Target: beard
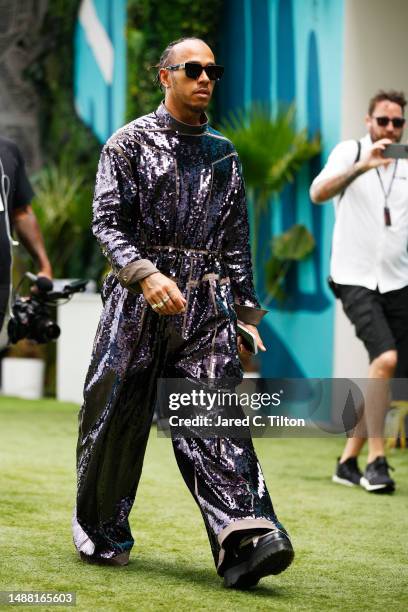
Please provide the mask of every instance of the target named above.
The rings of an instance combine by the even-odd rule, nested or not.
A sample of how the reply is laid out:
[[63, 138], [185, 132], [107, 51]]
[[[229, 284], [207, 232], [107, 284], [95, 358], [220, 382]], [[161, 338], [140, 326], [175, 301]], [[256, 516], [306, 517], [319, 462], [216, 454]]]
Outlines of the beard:
[[398, 143], [401, 141], [402, 137], [402, 132], [398, 135], [388, 136], [390, 135], [384, 135], [380, 133], [379, 134], [375, 128], [371, 128], [369, 131], [370, 136], [373, 143], [374, 143], [384, 138], [388, 138], [394, 142], [394, 143]]
[[191, 98], [185, 100], [184, 102], [188, 109], [192, 112], [199, 114], [205, 112], [209, 105], [211, 99], [211, 95], [207, 100], [200, 100], [198, 99], [194, 101], [191, 100]]

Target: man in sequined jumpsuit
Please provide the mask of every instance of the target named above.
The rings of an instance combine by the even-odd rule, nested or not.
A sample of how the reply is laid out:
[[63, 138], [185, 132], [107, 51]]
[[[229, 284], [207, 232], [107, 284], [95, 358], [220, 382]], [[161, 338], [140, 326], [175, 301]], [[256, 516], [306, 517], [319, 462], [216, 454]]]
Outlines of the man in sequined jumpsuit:
[[[253, 285], [245, 194], [238, 157], [232, 143], [209, 126], [204, 113], [222, 69], [212, 68], [215, 56], [202, 40], [191, 38], [171, 43], [162, 55], [158, 76], [165, 91], [165, 100], [156, 111], [130, 123], [111, 136], [102, 151], [95, 188], [93, 230], [112, 266], [102, 289], [104, 308], [98, 328], [84, 392], [84, 403], [81, 410], [77, 456], [78, 488], [76, 512], [73, 517], [73, 540], [83, 560], [103, 564], [126, 565], [133, 543], [128, 518], [136, 493], [152, 419], [158, 377], [176, 377], [194, 380], [242, 378], [237, 342], [236, 325], [237, 317], [255, 333], [260, 348], [265, 350], [255, 326], [264, 314], [256, 298]], [[218, 572], [228, 587], [245, 588], [255, 585], [262, 576], [280, 573], [293, 561], [293, 551], [288, 535], [277, 520], [251, 440], [231, 439], [205, 439], [195, 437], [172, 440], [179, 469], [203, 516]]]

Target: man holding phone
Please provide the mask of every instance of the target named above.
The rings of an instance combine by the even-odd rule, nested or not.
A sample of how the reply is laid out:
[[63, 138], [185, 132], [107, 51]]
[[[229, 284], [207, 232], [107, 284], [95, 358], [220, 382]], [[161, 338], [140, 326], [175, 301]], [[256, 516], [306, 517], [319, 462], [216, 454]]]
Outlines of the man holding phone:
[[[389, 380], [393, 377], [407, 377], [408, 370], [408, 161], [397, 157], [406, 157], [405, 147], [393, 147], [385, 154], [388, 146], [400, 142], [405, 124], [404, 111], [406, 100], [402, 92], [380, 90], [370, 101], [366, 118], [367, 134], [360, 141], [350, 140], [339, 143], [331, 153], [326, 165], [313, 182], [310, 191], [312, 201], [317, 205], [333, 198], [336, 214], [331, 257], [331, 285], [337, 297], [341, 299], [344, 311], [355, 327], [357, 336], [363, 341], [368, 352], [370, 363], [368, 375], [370, 379], [381, 379], [383, 383], [369, 385], [365, 403], [364, 430], [348, 439], [342, 455], [338, 461], [334, 481], [348, 486], [361, 485], [368, 491], [377, 493], [392, 492], [395, 488], [384, 453], [384, 421], [389, 402]], [[357, 458], [367, 438], [369, 450], [366, 468], [363, 475], [359, 470]]]

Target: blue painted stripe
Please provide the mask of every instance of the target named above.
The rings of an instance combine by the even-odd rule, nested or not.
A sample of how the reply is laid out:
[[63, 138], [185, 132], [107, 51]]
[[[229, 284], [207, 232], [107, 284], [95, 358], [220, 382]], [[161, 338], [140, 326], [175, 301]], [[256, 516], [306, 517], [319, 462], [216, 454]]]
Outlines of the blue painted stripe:
[[292, 0], [279, 0], [278, 7], [277, 32], [277, 95], [278, 101], [290, 104], [294, 101], [296, 93], [295, 80], [295, 59], [294, 36], [293, 11]]
[[244, 105], [246, 109], [250, 106], [252, 99], [251, 83], [252, 63], [252, 37], [251, 0], [244, 0], [244, 17], [245, 47], [244, 45], [245, 53], [245, 62], [244, 85]]
[[270, 101], [271, 54], [270, 41], [268, 0], [259, 0], [252, 5], [252, 61], [251, 65], [252, 71], [251, 77], [252, 87], [252, 100], [266, 102]]
[[224, 6], [222, 18], [222, 23], [228, 24], [220, 41], [219, 58], [220, 63], [225, 64], [226, 68], [222, 81], [217, 86], [217, 93], [220, 107], [222, 110], [222, 117], [227, 116], [231, 110], [244, 107], [245, 103], [243, 82], [245, 66], [245, 44], [241, 41], [245, 41], [244, 8], [244, 0], [226, 0]]

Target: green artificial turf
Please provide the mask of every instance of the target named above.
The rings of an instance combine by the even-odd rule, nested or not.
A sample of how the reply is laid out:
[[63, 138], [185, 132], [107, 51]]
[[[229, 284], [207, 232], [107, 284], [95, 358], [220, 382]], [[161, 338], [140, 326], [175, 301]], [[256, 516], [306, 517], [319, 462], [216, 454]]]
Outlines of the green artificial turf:
[[85, 565], [76, 556], [71, 540], [70, 523], [75, 491], [74, 461], [78, 407], [49, 400], [32, 402], [0, 397], [0, 590], [77, 591], [77, 610], [176, 610], [312, 610], [408, 610], [408, 451], [394, 451], [388, 458], [395, 467], [398, 489], [394, 496], [373, 496], [360, 489], [351, 489], [332, 484], [330, 477], [342, 444], [341, 439], [263, 439], [255, 442], [278, 515], [291, 534], [296, 551], [295, 563], [280, 576], [265, 578], [251, 593], [225, 590], [216, 574], [199, 511], [179, 475], [169, 440], [161, 438], [152, 430], [137, 500], [130, 518], [136, 542], [129, 566], [124, 568], [107, 568]]

